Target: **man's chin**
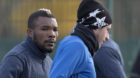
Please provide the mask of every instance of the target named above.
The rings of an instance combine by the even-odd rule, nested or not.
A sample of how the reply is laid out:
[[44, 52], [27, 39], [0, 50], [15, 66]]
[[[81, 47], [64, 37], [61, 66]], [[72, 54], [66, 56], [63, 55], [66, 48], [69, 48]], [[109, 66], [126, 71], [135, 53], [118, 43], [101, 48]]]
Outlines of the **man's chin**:
[[44, 53], [52, 53], [53, 51], [53, 49], [51, 48], [41, 48], [40, 50]]
[[54, 50], [48, 50], [45, 52], [50, 53], [54, 52], [52, 51]]
[[45, 52], [50, 53], [54, 52], [53, 51], [53, 48], [47, 48], [46, 47]]

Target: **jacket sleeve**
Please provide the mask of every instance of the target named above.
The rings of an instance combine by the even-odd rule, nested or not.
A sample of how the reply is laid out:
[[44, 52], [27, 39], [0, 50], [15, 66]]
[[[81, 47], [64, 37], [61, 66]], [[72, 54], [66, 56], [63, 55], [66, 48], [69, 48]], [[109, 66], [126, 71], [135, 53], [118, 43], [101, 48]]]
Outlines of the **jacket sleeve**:
[[54, 59], [51, 70], [49, 76], [49, 78], [70, 78], [71, 75], [75, 73], [73, 72], [79, 71], [74, 68], [80, 67], [79, 66], [83, 61], [84, 53], [83, 55], [84, 51], [83, 49], [80, 45], [76, 44], [68, 44], [70, 45], [63, 47], [61, 50], [61, 47], [59, 48], [58, 49], [54, 58]]
[[14, 56], [9, 56], [4, 59], [2, 61], [0, 65], [0, 78], [19, 78], [23, 69], [23, 66], [20, 59], [18, 57]]
[[140, 78], [140, 49], [139, 52], [136, 58], [131, 71], [130, 78]]
[[117, 53], [116, 50], [113, 49], [108, 47], [103, 47], [99, 49], [97, 54], [96, 54], [94, 58], [96, 70], [97, 74], [97, 77], [101, 75], [98, 75], [100, 72], [103, 74], [103, 78], [126, 78], [125, 72], [124, 71], [123, 66], [121, 62], [122, 58], [121, 60], [119, 53], [118, 55], [118, 51]]

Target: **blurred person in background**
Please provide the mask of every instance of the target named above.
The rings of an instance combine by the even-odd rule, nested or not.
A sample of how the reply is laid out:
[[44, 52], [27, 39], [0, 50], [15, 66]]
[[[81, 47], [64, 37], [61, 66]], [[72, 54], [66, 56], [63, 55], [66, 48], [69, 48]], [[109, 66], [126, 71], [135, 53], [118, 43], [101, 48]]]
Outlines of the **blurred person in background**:
[[83, 0], [80, 4], [78, 9], [77, 16], [78, 20], [73, 32], [72, 31], [71, 35], [66, 36], [59, 44], [57, 49], [56, 52], [52, 66], [50, 71], [49, 78], [96, 78], [96, 74], [94, 66], [93, 58], [92, 57], [105, 40], [109, 33], [108, 34], [108, 30], [109, 28], [110, 30], [112, 21], [108, 12], [103, 6], [96, 1], [94, 0]]
[[113, 40], [108, 36], [108, 38], [103, 44], [100, 49], [99, 49], [94, 57], [95, 67], [97, 75], [97, 78], [126, 78], [126, 75], [124, 69], [124, 64], [121, 51], [120, 50], [119, 45]]
[[7, 53], [1, 62], [0, 69], [0, 78], [47, 78], [48, 76], [48, 72], [49, 72], [52, 61], [49, 55], [53, 50], [55, 45], [56, 39], [58, 35], [57, 27], [58, 29], [58, 27], [56, 19], [52, 14], [50, 10], [48, 9], [43, 9], [45, 8], [41, 9], [40, 9], [32, 13], [29, 17], [28, 22], [27, 37], [24, 41], [17, 45], [11, 50]]
[[140, 51], [139, 49], [138, 54], [134, 63], [132, 69], [130, 76], [130, 78], [140, 78]]

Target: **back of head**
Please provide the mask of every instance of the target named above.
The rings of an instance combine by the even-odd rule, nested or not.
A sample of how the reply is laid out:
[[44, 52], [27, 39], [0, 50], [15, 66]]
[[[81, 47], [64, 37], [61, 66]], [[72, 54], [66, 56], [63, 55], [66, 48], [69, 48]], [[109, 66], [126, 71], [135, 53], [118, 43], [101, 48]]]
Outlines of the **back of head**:
[[112, 20], [108, 12], [101, 4], [94, 0], [82, 0], [82, 1], [79, 6], [77, 14], [77, 20], [78, 18], [77, 23], [79, 23], [85, 25], [87, 27], [94, 29], [100, 28], [108, 25], [112, 23]]
[[49, 9], [45, 9], [44, 8], [40, 9], [34, 12], [29, 16], [28, 21], [28, 28], [34, 28], [34, 22], [37, 18], [41, 16], [42, 17], [55, 18], [52, 14], [50, 10]]

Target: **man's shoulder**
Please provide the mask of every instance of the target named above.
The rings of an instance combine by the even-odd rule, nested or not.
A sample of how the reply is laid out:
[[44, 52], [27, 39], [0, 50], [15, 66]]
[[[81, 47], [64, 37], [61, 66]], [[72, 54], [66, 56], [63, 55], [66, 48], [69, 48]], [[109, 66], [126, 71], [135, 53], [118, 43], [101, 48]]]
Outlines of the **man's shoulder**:
[[[2, 62], [11, 61], [15, 60], [16, 63], [18, 63], [22, 60], [22, 62], [25, 58], [26, 60], [26, 55], [28, 55], [24, 52], [26, 52], [26, 49], [20, 44], [22, 43], [18, 44], [14, 47], [8, 52], [6, 53], [2, 60]], [[17, 61], [18, 62], [16, 62], [16, 61]]]
[[59, 50], [63, 50], [65, 48], [66, 49], [67, 48], [69, 50], [77, 50], [81, 51], [79, 50], [84, 51], [88, 51], [88, 48], [87, 47], [81, 39], [77, 36], [68, 36], [64, 38], [59, 44], [58, 48]]
[[110, 48], [114, 50], [118, 50], [116, 51], [120, 50], [119, 46], [114, 40], [110, 39], [104, 43], [102, 47], [105, 47]]
[[27, 49], [21, 45], [23, 44], [21, 43], [19, 44], [18, 44], [9, 51], [6, 55], [7, 56], [16, 56], [21, 57], [25, 55], [27, 51]]
[[69, 35], [71, 36], [66, 36], [61, 42], [61, 44], [70, 44], [74, 45], [75, 44], [79, 44], [83, 45], [84, 44], [82, 40], [77, 36], [75, 36]]

